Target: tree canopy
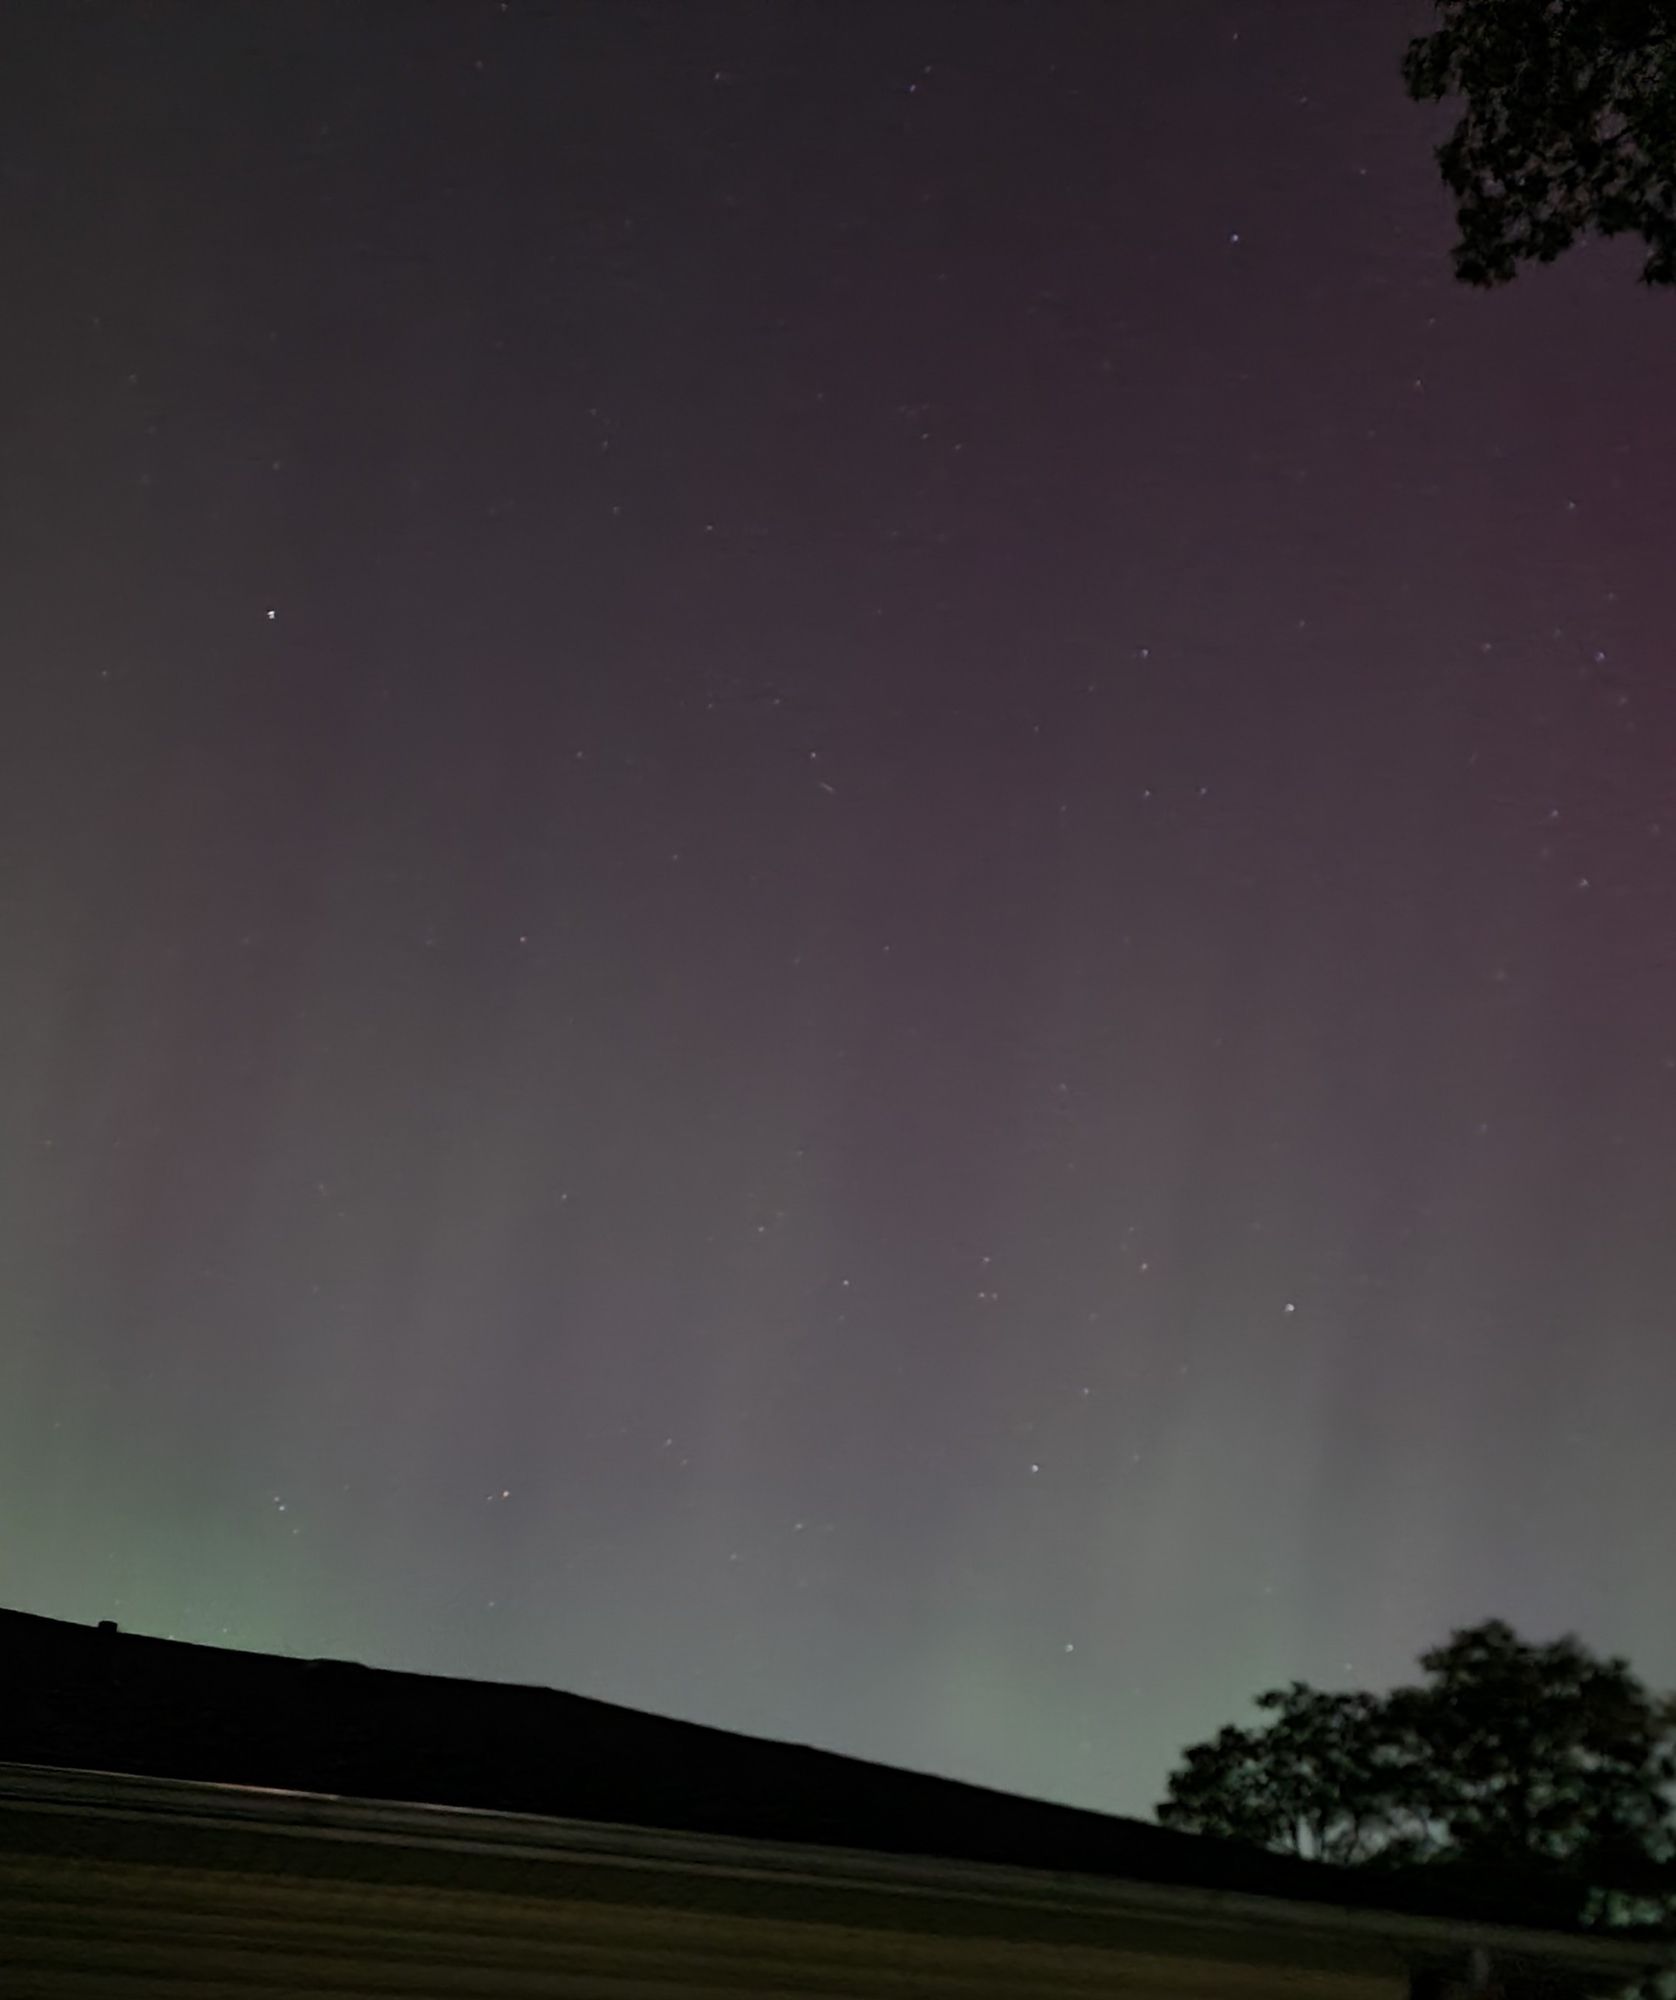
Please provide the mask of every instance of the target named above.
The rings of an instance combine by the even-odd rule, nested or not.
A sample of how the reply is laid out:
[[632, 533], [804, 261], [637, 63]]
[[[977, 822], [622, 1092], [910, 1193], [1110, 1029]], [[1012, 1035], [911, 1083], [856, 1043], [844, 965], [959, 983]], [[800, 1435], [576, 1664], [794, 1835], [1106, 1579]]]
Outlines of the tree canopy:
[[1573, 1922], [1656, 1920], [1676, 1914], [1676, 1701], [1651, 1695], [1621, 1658], [1599, 1658], [1570, 1636], [1549, 1644], [1528, 1644], [1501, 1620], [1462, 1630], [1421, 1658], [1422, 1681], [1384, 1695], [1319, 1691], [1299, 1682], [1257, 1698], [1266, 1720], [1254, 1729], [1231, 1726], [1186, 1751], [1157, 1813], [1161, 1823], [1345, 1865], [1463, 1870], [1522, 1894], [1538, 1893]]
[[1463, 98], [1464, 114], [1436, 155], [1443, 179], [1455, 198], [1459, 236], [1453, 254], [1456, 276], [1470, 285], [1495, 286], [1511, 281], [1523, 263], [1550, 263], [1584, 237], [1638, 236], [1647, 248], [1641, 277], [1650, 285], [1676, 284], [1676, 0], [1438, 0], [1439, 27], [1410, 41], [1403, 64], [1404, 85], [1416, 102]]

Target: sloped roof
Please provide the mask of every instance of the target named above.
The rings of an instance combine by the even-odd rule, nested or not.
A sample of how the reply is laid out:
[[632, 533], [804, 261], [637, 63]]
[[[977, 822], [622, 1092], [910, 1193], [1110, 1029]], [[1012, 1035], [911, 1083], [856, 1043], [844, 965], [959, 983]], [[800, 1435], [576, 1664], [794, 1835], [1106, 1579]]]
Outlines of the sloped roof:
[[1550, 1911], [1511, 1903], [1433, 1874], [1394, 1879], [1322, 1866], [1229, 1843], [646, 1713], [549, 1689], [461, 1680], [208, 1648], [1, 1610], [0, 1761], [531, 1815], [616, 1826], [994, 1865], [1463, 1921], [1554, 1928]]

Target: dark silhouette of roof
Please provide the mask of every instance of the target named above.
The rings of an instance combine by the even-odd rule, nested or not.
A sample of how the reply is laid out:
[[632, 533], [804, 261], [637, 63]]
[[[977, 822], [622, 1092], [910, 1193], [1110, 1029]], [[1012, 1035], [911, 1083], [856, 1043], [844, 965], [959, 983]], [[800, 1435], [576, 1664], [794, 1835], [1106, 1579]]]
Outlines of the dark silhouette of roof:
[[210, 1648], [0, 1610], [4, 1697], [0, 1704], [0, 1761], [533, 1815], [592, 1823], [1008, 1866], [1462, 1921], [1554, 1928], [1552, 1913], [1437, 1874], [1390, 1876], [1337, 1869], [1230, 1843], [626, 1709], [603, 1701], [527, 1686], [482, 1683]]

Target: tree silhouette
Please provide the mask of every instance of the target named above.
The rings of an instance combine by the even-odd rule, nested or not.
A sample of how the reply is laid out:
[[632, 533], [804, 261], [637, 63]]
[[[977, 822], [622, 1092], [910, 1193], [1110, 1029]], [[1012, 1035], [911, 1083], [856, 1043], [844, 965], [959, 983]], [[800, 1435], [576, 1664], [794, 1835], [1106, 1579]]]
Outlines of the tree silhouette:
[[1460, 236], [1452, 254], [1457, 278], [1480, 287], [1508, 283], [1523, 263], [1552, 261], [1584, 237], [1638, 236], [1647, 247], [1642, 280], [1655, 286], [1676, 283], [1676, 0], [1438, 0], [1439, 28], [1410, 42], [1403, 64], [1404, 85], [1417, 102], [1463, 97], [1465, 114], [1436, 154], [1443, 178], [1456, 199]]
[[1547, 1645], [1528, 1644], [1501, 1620], [1462, 1630], [1420, 1659], [1424, 1681], [1383, 1695], [1320, 1692], [1300, 1682], [1257, 1698], [1270, 1720], [1253, 1730], [1231, 1726], [1186, 1752], [1157, 1811], [1161, 1823], [1347, 1865], [1445, 1869], [1542, 1903], [1564, 1921], [1603, 1925], [1676, 1916], [1676, 1703], [1649, 1695], [1623, 1659], [1599, 1659], [1570, 1636]]
[[1259, 1731], [1227, 1726], [1208, 1742], [1188, 1749], [1157, 1815], [1162, 1823], [1334, 1863], [1361, 1864], [1425, 1838], [1426, 1830], [1404, 1804], [1417, 1791], [1410, 1746], [1377, 1696], [1359, 1693], [1327, 1693], [1296, 1683], [1257, 1697], [1257, 1706], [1275, 1718]]

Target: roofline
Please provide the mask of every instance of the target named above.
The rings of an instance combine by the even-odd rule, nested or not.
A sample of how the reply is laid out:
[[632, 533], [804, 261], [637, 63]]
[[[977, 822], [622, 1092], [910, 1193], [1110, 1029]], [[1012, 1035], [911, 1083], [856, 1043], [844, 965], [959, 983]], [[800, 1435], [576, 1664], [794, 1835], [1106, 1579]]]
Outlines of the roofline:
[[1545, 1962], [1582, 1975], [1627, 1982], [1650, 1970], [1676, 1965], [1676, 1940], [1623, 1940], [1193, 1887], [786, 1842], [689, 1833], [444, 1805], [425, 1805], [275, 1789], [0, 1762], [0, 1802], [51, 1812], [91, 1812], [110, 1820], [160, 1819], [205, 1828], [246, 1825], [268, 1833], [554, 1864], [584, 1862], [650, 1872], [682, 1871], [730, 1878], [982, 1903], [1045, 1914], [1086, 1916], [1136, 1914], [1198, 1927], [1243, 1928], [1306, 1938], [1383, 1944], [1414, 1960], [1478, 1949], [1497, 1957]]

